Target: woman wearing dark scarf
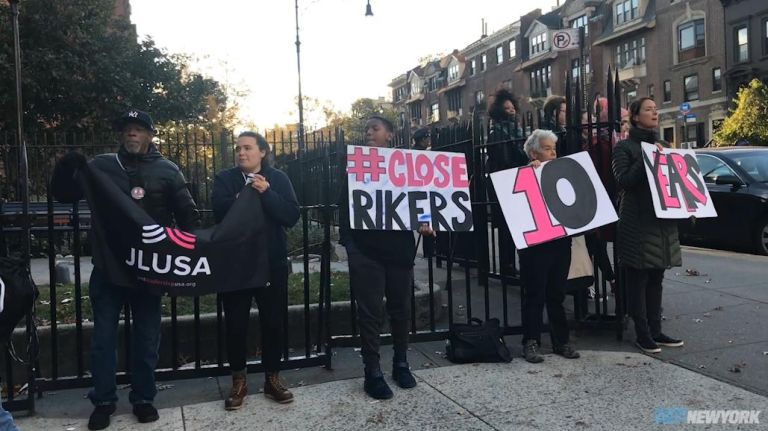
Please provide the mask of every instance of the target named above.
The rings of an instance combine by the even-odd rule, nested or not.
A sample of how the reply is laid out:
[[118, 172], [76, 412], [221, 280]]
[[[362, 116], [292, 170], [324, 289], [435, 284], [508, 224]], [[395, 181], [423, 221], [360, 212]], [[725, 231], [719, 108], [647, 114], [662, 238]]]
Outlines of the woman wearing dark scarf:
[[617, 229], [617, 241], [619, 264], [624, 268], [630, 315], [634, 320], [637, 346], [646, 353], [657, 353], [661, 351], [659, 346], [680, 347], [684, 342], [668, 336], [661, 332], [662, 284], [665, 270], [674, 266], [682, 266], [681, 253], [676, 220], [656, 218], [649, 185], [642, 157], [641, 142], [656, 144], [658, 151], [664, 151], [657, 134], [658, 116], [655, 102], [651, 98], [644, 97], [632, 103], [629, 110], [631, 126], [628, 139], [619, 142], [613, 151], [612, 168], [619, 190], [619, 219]]

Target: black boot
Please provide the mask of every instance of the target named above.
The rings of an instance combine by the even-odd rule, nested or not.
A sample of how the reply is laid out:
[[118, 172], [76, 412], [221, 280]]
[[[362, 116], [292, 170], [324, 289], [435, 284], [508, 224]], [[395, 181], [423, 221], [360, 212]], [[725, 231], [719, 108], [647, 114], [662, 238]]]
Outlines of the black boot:
[[370, 369], [366, 368], [365, 372], [364, 389], [369, 396], [375, 399], [389, 399], [393, 397], [393, 393], [385, 380], [380, 368]]
[[415, 387], [417, 383], [409, 368], [405, 353], [396, 352], [393, 361], [392, 377], [400, 388], [407, 389]]

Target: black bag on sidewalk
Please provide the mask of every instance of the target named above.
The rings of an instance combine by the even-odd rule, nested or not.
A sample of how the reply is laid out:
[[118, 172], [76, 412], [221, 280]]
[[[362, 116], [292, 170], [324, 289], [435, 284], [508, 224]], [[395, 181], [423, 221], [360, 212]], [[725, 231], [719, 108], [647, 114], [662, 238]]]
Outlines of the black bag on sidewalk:
[[498, 319], [494, 318], [484, 322], [479, 319], [474, 318], [467, 324], [454, 324], [450, 327], [446, 350], [448, 360], [455, 363], [490, 362], [508, 362], [512, 361], [512, 356], [503, 339], [503, 333]]

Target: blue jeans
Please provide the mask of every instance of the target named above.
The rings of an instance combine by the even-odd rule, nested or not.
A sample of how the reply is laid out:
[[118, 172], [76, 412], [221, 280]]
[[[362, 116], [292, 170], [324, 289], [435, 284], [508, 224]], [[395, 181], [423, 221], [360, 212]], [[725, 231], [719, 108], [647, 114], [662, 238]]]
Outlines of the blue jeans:
[[138, 288], [126, 288], [109, 283], [96, 267], [91, 275], [89, 288], [94, 324], [91, 348], [91, 371], [94, 388], [89, 392], [89, 397], [94, 405], [115, 404], [118, 398], [116, 392], [116, 375], [118, 328], [121, 312], [125, 303], [130, 304], [132, 319], [130, 347], [131, 356], [130, 360], [131, 388], [129, 399], [132, 404], [152, 403], [157, 392], [154, 372], [157, 364], [160, 339], [161, 315], [161, 297]]
[[18, 429], [15, 425], [12, 417], [10, 413], [3, 408], [0, 403], [0, 431], [18, 431]]

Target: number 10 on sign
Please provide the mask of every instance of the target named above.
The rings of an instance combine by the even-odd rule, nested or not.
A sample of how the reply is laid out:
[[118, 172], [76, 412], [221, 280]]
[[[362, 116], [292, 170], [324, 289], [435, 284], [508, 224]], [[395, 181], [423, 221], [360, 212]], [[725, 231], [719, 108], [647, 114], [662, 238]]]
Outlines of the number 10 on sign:
[[511, 169], [490, 174], [508, 227], [517, 248], [521, 249], [593, 229], [617, 221], [617, 216], [615, 210], [587, 152], [583, 152], [544, 163], [539, 168], [525, 167]]

